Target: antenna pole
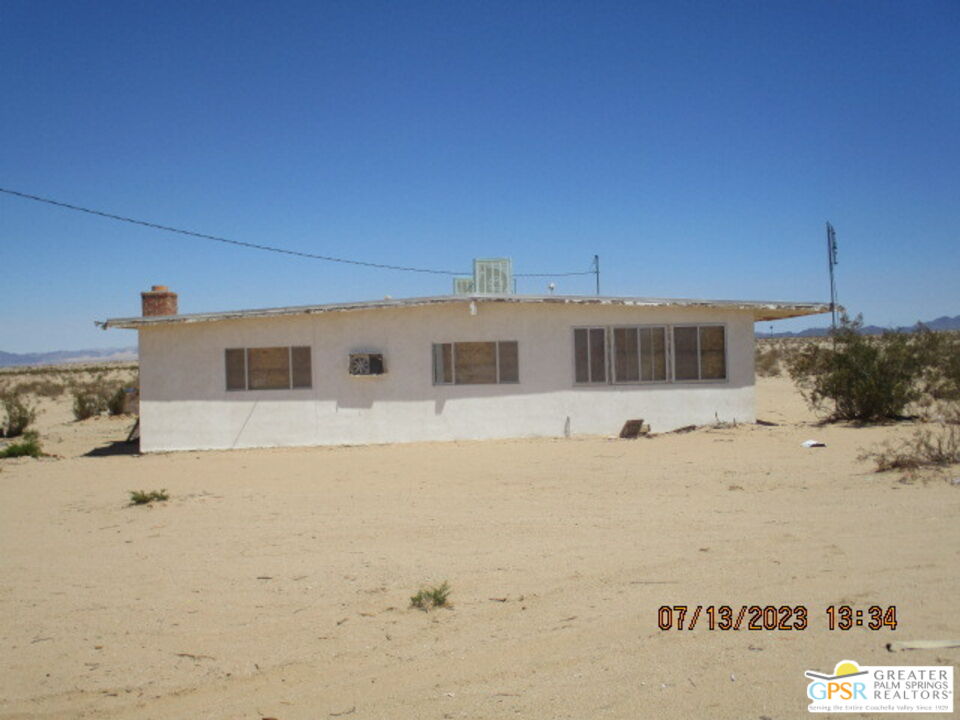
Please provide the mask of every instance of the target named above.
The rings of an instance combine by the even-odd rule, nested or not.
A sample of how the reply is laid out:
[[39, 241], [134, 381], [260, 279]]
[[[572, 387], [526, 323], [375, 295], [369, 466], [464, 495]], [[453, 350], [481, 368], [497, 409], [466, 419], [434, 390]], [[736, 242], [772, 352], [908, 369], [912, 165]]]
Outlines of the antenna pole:
[[835, 275], [834, 268], [837, 263], [837, 247], [835, 230], [830, 222], [826, 223], [828, 257], [828, 263], [830, 279], [830, 306], [832, 318], [832, 328], [835, 333], [837, 327], [837, 314], [836, 291]]
[[599, 296], [600, 294], [600, 264], [599, 255], [594, 254], [594, 270], [596, 285], [596, 295]]

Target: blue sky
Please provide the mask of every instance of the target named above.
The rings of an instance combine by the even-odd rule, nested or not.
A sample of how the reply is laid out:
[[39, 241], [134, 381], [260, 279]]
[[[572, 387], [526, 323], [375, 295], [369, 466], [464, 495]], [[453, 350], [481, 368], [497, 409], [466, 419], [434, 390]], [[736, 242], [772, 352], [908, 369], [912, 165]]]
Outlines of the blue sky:
[[[830, 219], [839, 233], [839, 300], [871, 324], [896, 325], [960, 312], [960, 4], [955, 1], [561, 2], [54, 2], [6, 0], [0, 6], [0, 132], [0, 186], [214, 235], [375, 262], [468, 270], [474, 256], [512, 256], [517, 273], [585, 270], [599, 253], [604, 294], [751, 299], [827, 300], [824, 222]], [[260, 253], [104, 220], [0, 194], [0, 246], [3, 260], [1, 350], [16, 352], [135, 344], [133, 332], [96, 330], [93, 320], [139, 313], [139, 291], [163, 283], [180, 292], [181, 311], [191, 312], [447, 293], [449, 278], [365, 269]], [[593, 293], [592, 277], [556, 279], [560, 293]], [[777, 323], [783, 330], [827, 323], [825, 316]], [[520, 292], [542, 292], [548, 280], [521, 280]]]

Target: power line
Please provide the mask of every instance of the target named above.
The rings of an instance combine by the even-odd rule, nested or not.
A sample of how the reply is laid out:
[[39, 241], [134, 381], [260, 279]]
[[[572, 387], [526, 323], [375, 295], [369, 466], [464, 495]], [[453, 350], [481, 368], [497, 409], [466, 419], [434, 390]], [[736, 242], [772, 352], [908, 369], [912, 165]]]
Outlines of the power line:
[[590, 275], [594, 274], [595, 270], [587, 270], [589, 271], [558, 273], [513, 273], [514, 277], [560, 277], [575, 276]]
[[4, 188], [0, 188], [0, 192], [68, 209], [128, 223], [179, 234], [254, 249], [300, 257], [340, 263], [384, 269], [435, 274], [454, 275], [463, 274], [452, 271], [411, 267], [361, 261], [316, 254], [231, 239], [177, 228], [74, 205], [64, 202]]
[[[423, 268], [362, 261], [310, 253], [261, 244], [242, 241], [191, 231], [84, 207], [40, 196], [0, 187], [0, 192], [19, 197], [63, 208], [145, 227], [247, 248], [305, 258], [380, 269], [454, 276], [469, 275], [469, 273], [439, 269]], [[520, 277], [557, 277], [592, 274], [593, 270], [584, 272], [523, 274], [516, 274]]]

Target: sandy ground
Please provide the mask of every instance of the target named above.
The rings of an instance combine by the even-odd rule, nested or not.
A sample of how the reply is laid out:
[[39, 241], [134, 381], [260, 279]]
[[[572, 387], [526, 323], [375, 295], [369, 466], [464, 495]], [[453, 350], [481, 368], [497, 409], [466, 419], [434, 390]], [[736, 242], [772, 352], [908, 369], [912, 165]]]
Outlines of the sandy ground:
[[[61, 458], [0, 460], [0, 718], [226, 718], [298, 720], [325, 718], [806, 718], [805, 669], [830, 670], [842, 658], [865, 664], [956, 665], [960, 650], [887, 652], [891, 640], [960, 639], [960, 489], [944, 481], [960, 474], [957, 466], [920, 481], [901, 483], [897, 474], [878, 475], [857, 455], [883, 440], [909, 435], [911, 427], [818, 427], [788, 380], [760, 379], [757, 414], [780, 425], [706, 429], [633, 441], [599, 438], [164, 454], [144, 457], [111, 453], [132, 422], [122, 418], [73, 422], [61, 403], [50, 402], [40, 421], [47, 449]], [[675, 604], [806, 605], [810, 624], [805, 631], [660, 631], [657, 608]], [[827, 631], [827, 605], [897, 605], [898, 629]], [[418, 586], [449, 580], [452, 608], [423, 612], [407, 607]], [[129, 489], [168, 489], [172, 500], [154, 506], [128, 507]], [[827, 448], [801, 448], [807, 438], [823, 440]]]

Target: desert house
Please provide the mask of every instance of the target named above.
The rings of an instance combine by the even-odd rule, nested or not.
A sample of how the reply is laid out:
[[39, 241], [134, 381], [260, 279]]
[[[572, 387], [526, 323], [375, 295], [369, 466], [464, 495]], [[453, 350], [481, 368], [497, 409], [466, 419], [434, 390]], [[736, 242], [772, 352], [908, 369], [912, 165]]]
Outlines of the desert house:
[[618, 433], [627, 420], [643, 418], [656, 433], [694, 424], [754, 421], [754, 323], [829, 311], [826, 304], [543, 295], [477, 292], [475, 283], [457, 282], [461, 294], [214, 313], [178, 314], [177, 295], [160, 285], [142, 294], [143, 316], [105, 320], [101, 326], [139, 331], [141, 450], [146, 451], [381, 443]]

